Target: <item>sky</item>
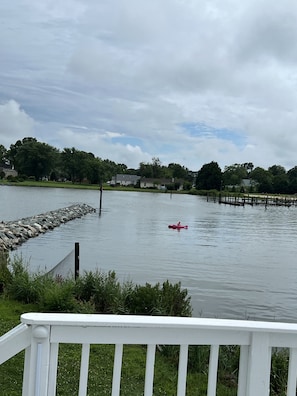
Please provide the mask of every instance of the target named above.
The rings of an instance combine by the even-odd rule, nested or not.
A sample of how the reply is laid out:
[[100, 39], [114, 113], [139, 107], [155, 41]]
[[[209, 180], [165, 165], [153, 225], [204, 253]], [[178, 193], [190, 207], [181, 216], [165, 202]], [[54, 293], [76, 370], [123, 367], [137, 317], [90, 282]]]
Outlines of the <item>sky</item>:
[[297, 66], [297, 0], [270, 1], [266, 0], [16, 0], [0, 2], [0, 143], [7, 148], [19, 139], [30, 136], [63, 150], [66, 146], [93, 153], [97, 157], [126, 165], [130, 168], [138, 168], [140, 162], [151, 163], [153, 158], [159, 158], [162, 165], [177, 163], [195, 172], [205, 164], [215, 161], [222, 168], [237, 163], [249, 162], [266, 169], [273, 165], [281, 165], [288, 170], [297, 165]]

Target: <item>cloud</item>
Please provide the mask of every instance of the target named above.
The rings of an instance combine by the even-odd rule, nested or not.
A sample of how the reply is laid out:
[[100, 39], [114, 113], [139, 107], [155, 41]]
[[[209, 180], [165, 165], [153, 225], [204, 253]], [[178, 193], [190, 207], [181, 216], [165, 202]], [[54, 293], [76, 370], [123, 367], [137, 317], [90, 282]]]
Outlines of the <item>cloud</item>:
[[17, 102], [13, 100], [9, 100], [9, 101], [0, 105], [0, 133], [1, 143], [7, 148], [18, 140], [24, 137], [34, 135], [34, 128], [36, 124], [34, 120], [23, 110]]
[[[154, 157], [159, 157], [162, 163], [178, 162], [196, 171], [205, 163], [216, 161], [222, 166], [248, 161], [265, 168], [277, 163], [289, 168], [295, 166], [296, 137], [297, 75], [295, 66], [297, 54], [297, 9], [293, 0], [273, 3], [263, 0], [222, 1], [216, 0], [150, 0], [106, 0], [96, 1], [70, 0], [60, 3], [49, 0], [15, 0], [14, 4], [7, 2], [0, 3], [0, 44], [2, 59], [0, 66], [0, 102], [7, 105], [12, 99], [31, 121], [31, 134], [36, 132], [42, 140], [59, 147], [70, 147], [93, 152], [97, 156], [114, 160], [135, 167], [142, 161], [149, 161]], [[204, 133], [193, 133], [193, 125], [203, 126]], [[12, 135], [4, 141], [10, 145], [18, 134]], [[11, 119], [11, 129], [17, 120]]]

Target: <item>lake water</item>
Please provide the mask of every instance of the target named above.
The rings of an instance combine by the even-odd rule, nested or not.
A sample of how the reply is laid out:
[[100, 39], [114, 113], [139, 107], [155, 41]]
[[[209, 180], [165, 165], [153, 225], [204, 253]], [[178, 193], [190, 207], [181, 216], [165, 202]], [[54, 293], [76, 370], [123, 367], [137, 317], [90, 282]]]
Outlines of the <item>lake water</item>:
[[[64, 258], [74, 247], [75, 241], [80, 243], [80, 271], [100, 269], [104, 271], [115, 270], [120, 281], [131, 280], [138, 284], [162, 282], [167, 279], [171, 282], [181, 282], [182, 287], [187, 288], [192, 302], [193, 316], [297, 322], [297, 207], [240, 207], [220, 205], [197, 196], [131, 192], [103, 191], [101, 217], [98, 212], [70, 222], [36, 238], [29, 240], [13, 253], [24, 257], [33, 271], [49, 270]], [[0, 221], [14, 220], [67, 206], [76, 203], [84, 203], [99, 208], [99, 191], [0, 186]], [[168, 229], [168, 225], [179, 221], [189, 227], [180, 231]]]

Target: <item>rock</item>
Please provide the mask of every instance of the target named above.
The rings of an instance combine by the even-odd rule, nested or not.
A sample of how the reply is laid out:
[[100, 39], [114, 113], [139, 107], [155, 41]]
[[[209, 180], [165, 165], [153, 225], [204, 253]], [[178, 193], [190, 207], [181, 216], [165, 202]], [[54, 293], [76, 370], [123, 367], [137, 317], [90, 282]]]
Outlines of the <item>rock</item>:
[[95, 211], [97, 210], [86, 204], [76, 204], [68, 207], [26, 218], [11, 222], [0, 222], [0, 251], [12, 250], [30, 238], [35, 237], [39, 235], [55, 228], [66, 222], [79, 218], [89, 213], [97, 212]]

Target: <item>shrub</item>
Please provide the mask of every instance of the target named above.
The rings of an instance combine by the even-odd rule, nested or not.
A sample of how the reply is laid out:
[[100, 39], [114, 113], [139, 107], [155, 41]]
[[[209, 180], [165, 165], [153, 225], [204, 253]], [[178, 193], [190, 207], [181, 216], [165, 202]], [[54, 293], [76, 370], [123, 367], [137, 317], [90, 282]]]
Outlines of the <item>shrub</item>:
[[13, 261], [8, 265], [11, 269], [11, 277], [9, 282], [6, 286], [5, 290], [8, 296], [18, 301], [26, 303], [36, 303], [39, 299], [39, 297], [41, 286], [37, 276], [30, 275], [26, 267], [23, 263], [22, 257], [15, 257]]
[[158, 283], [154, 287], [147, 283], [146, 282], [145, 286], [136, 285], [134, 289], [129, 296], [127, 296], [126, 302], [128, 310], [130, 314], [147, 315], [162, 315], [161, 304], [161, 298], [160, 287]]
[[8, 268], [9, 258], [8, 252], [0, 251], [0, 293], [3, 293], [7, 285], [10, 283], [11, 279], [11, 274]]
[[40, 296], [40, 307], [43, 311], [50, 312], [74, 312], [77, 306], [76, 301], [74, 297], [74, 281], [68, 280], [49, 279], [48, 286], [44, 288]]
[[84, 276], [77, 279], [75, 287], [75, 296], [78, 301], [88, 302], [92, 302], [95, 307], [95, 311], [98, 313], [115, 313], [117, 310], [117, 303], [121, 298], [121, 288], [120, 284], [117, 279], [114, 271], [109, 271], [107, 275], [97, 270], [98, 271], [92, 272], [86, 272]]
[[171, 284], [168, 280], [163, 283], [161, 291], [161, 310], [163, 315], [172, 316], [191, 316], [192, 310], [190, 303], [191, 298], [186, 294], [188, 294], [187, 289], [181, 290], [181, 283]]
[[118, 280], [114, 271], [110, 271], [106, 274], [98, 270], [94, 272], [86, 272], [76, 280], [66, 280], [42, 274], [30, 274], [21, 257], [14, 259], [10, 266], [11, 271], [6, 267], [2, 270], [0, 265], [0, 275], [6, 273], [6, 284], [5, 289], [8, 297], [26, 303], [38, 303], [42, 311], [57, 312], [79, 312], [150, 315], [191, 316], [192, 310], [186, 288], [182, 291], [180, 283], [172, 284], [167, 281], [162, 286], [158, 283], [154, 286], [147, 283], [143, 286], [139, 285], [134, 286], [131, 281], [121, 285]]

